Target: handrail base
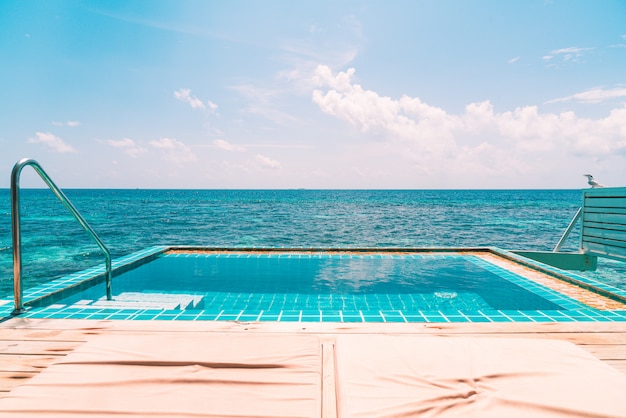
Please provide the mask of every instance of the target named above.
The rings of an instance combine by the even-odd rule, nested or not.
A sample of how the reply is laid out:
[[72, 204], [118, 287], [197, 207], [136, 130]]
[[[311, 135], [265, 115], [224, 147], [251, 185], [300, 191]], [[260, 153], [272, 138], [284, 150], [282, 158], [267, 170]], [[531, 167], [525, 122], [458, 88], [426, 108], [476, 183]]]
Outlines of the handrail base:
[[28, 309], [24, 307], [20, 309], [14, 309], [11, 313], [12, 316], [17, 316], [26, 313]]

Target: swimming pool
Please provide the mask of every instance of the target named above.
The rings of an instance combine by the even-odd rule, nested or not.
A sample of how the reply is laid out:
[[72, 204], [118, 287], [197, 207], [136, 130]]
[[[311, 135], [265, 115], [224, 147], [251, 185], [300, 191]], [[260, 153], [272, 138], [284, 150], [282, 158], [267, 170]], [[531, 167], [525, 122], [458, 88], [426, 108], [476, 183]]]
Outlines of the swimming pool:
[[30, 292], [29, 300], [42, 296], [25, 315], [35, 317], [103, 319], [145, 319], [346, 322], [439, 322], [539, 321], [613, 320], [626, 317], [626, 310], [601, 311], [586, 304], [491, 262], [479, 251], [370, 251], [258, 249], [198, 250], [155, 247], [114, 262], [113, 300], [107, 302], [101, 281], [102, 271], [97, 268], [81, 272]]
[[[154, 260], [122, 274], [115, 279], [114, 300], [128, 300], [129, 295], [188, 295], [191, 303], [178, 305], [180, 309], [202, 309], [218, 307], [223, 310], [291, 310], [409, 310], [452, 310], [507, 309], [540, 310], [564, 309], [562, 307], [503, 277], [498, 270], [490, 269], [475, 256], [447, 255], [419, 255], [297, 254], [234, 253], [230, 254], [188, 254], [172, 253], [162, 255]], [[102, 298], [101, 287], [94, 287], [89, 290], [60, 301], [63, 304], [81, 303], [86, 305]], [[145, 296], [146, 301], [156, 299]]]

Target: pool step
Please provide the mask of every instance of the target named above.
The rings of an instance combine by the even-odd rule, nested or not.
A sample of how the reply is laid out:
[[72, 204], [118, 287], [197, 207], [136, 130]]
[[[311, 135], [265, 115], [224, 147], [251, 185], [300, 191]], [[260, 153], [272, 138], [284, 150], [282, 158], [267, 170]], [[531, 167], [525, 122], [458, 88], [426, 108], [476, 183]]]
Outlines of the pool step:
[[132, 309], [156, 309], [181, 310], [202, 309], [204, 295], [190, 294], [182, 294], [176, 293], [172, 294], [154, 293], [125, 292], [115, 296], [111, 302], [104, 297], [89, 304], [89, 306], [93, 306], [105, 308]]

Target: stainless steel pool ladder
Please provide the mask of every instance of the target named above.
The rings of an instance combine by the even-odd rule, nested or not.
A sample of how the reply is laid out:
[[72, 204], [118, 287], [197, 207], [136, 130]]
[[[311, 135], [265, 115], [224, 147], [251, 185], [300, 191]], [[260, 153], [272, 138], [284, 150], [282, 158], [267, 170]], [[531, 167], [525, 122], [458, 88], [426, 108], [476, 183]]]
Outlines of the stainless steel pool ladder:
[[20, 222], [21, 218], [20, 207], [20, 195], [19, 180], [22, 169], [26, 166], [31, 166], [43, 180], [46, 184], [96, 243], [104, 253], [105, 257], [106, 273], [105, 279], [106, 283], [106, 296], [108, 300], [112, 300], [111, 285], [111, 259], [110, 252], [106, 246], [65, 195], [50, 178], [37, 161], [28, 158], [24, 158], [16, 163], [11, 174], [11, 201], [13, 260], [14, 280], [14, 298], [15, 308], [12, 314], [17, 315], [25, 311], [22, 299], [21, 272], [22, 265], [21, 260], [21, 231]]

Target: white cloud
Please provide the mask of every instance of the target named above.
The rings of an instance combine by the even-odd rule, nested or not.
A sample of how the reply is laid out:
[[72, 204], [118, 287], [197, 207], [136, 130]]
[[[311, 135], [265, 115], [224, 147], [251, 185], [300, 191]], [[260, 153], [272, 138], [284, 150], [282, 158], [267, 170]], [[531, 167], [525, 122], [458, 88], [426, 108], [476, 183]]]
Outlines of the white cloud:
[[504, 112], [497, 113], [489, 101], [468, 104], [463, 113], [456, 115], [412, 97], [404, 96], [398, 99], [382, 96], [353, 82], [354, 68], [334, 75], [328, 67], [319, 66], [314, 78], [319, 88], [313, 91], [312, 100], [323, 112], [345, 121], [365, 134], [382, 139], [395, 146], [398, 153], [419, 163], [432, 164], [433, 157], [437, 158], [438, 164], [445, 165], [461, 159], [467, 162], [470, 155], [488, 165], [490, 161], [500, 164], [516, 164], [522, 168], [524, 159], [552, 155], [556, 158], [562, 158], [566, 155], [584, 155], [588, 157], [606, 157], [615, 153], [626, 153], [626, 107], [614, 109], [605, 119], [591, 119], [578, 117], [573, 112], [553, 113], [540, 113], [538, 106], [527, 106]]
[[150, 145], [162, 151], [164, 159], [175, 163], [182, 163], [196, 161], [197, 157], [191, 150], [189, 147], [179, 140], [170, 138], [162, 138], [159, 140], [150, 141]]
[[246, 112], [261, 116], [279, 125], [284, 125], [296, 121], [296, 118], [278, 109], [273, 103], [276, 98], [281, 95], [281, 91], [277, 89], [260, 88], [249, 84], [233, 86], [232, 89], [236, 91], [248, 100], [249, 104], [245, 109]]
[[213, 141], [213, 145], [217, 148], [228, 151], [245, 152], [246, 148], [242, 146], [238, 145], [232, 144], [222, 139], [218, 139]]
[[211, 101], [209, 101], [205, 104], [203, 101], [196, 97], [191, 95], [191, 90], [189, 89], [182, 88], [174, 92], [174, 96], [179, 100], [183, 102], [188, 103], [191, 107], [195, 109], [199, 109], [208, 110], [213, 113], [218, 109], [218, 105]]
[[133, 158], [137, 158], [140, 155], [147, 152], [147, 149], [135, 143], [132, 139], [126, 138], [119, 140], [108, 140], [107, 143], [111, 146], [118, 148], [123, 149], [126, 154]]
[[266, 156], [259, 154], [255, 155], [255, 160], [263, 166], [263, 167], [273, 169], [279, 169], [281, 168], [281, 164], [277, 161]]
[[333, 76], [328, 67], [320, 66], [314, 78], [317, 85], [330, 87], [328, 91], [324, 92], [318, 89], [313, 91], [313, 101], [325, 112], [348, 122], [365, 133], [370, 133], [388, 135], [401, 140], [419, 143], [424, 152], [444, 152], [449, 149], [453, 141], [452, 132], [461, 121], [447, 114], [442, 109], [425, 104], [418, 98], [412, 98], [405, 96], [397, 100], [382, 96], [372, 91], [363, 89], [360, 85], [352, 83], [351, 79], [355, 72], [354, 68]]
[[596, 88], [562, 98], [554, 99], [545, 103], [567, 102], [572, 101], [587, 103], [599, 103], [608, 100], [619, 98], [626, 97], [626, 88], [617, 87], [619, 88], [608, 89]]
[[59, 137], [51, 133], [47, 132], [36, 132], [36, 138], [29, 138], [28, 141], [30, 143], [40, 143], [45, 145], [49, 147], [56, 152], [60, 153], [77, 152], [71, 145], [67, 144]]
[[520, 59], [519, 55], [518, 57], [515, 57], [508, 60], [507, 63], [512, 64], [520, 60]]
[[550, 51], [549, 55], [543, 56], [543, 60], [547, 62], [559, 57], [562, 61], [571, 62], [576, 62], [586, 53], [593, 50], [593, 48], [569, 47]]
[[65, 127], [63, 126], [72, 127], [76, 127], [80, 125], [80, 122], [78, 121], [68, 121], [64, 122], [54, 121], [53, 123], [52, 121], [52, 125], [60, 127]]

